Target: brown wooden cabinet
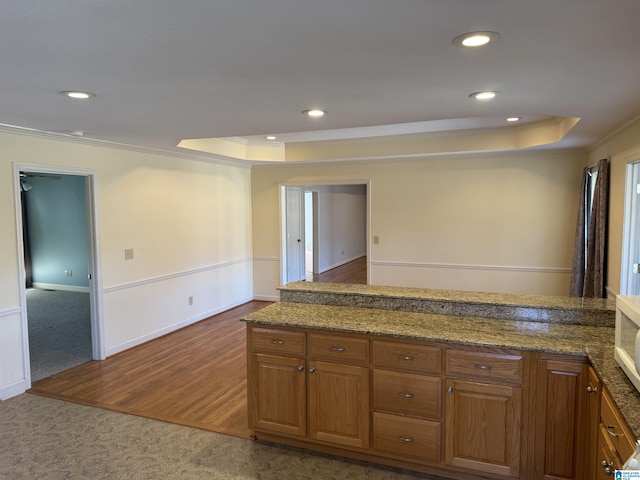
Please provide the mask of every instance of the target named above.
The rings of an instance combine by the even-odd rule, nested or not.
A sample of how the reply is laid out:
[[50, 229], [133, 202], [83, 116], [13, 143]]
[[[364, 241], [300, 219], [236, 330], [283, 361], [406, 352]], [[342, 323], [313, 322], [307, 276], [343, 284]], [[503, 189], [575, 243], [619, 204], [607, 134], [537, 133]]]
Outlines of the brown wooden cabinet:
[[597, 448], [598, 452], [596, 468], [598, 473], [597, 479], [611, 478], [614, 471], [621, 468], [624, 463], [633, 453], [635, 449], [635, 438], [623, 419], [610, 394], [606, 389], [603, 389], [601, 398], [600, 421], [598, 428], [598, 444]]
[[302, 437], [306, 435], [307, 416], [306, 399], [306, 382], [305, 359], [258, 354], [253, 356], [250, 382], [253, 386], [250, 402], [250, 423], [257, 429], [267, 430], [274, 433]]
[[[368, 359], [368, 339], [352, 337], [311, 334], [297, 330], [253, 327], [248, 329], [248, 390], [250, 427], [256, 431], [308, 440], [334, 446], [362, 449], [368, 449], [370, 442], [370, 389]], [[352, 365], [348, 363], [360, 363], [368, 366]]]
[[460, 379], [447, 378], [445, 400], [445, 462], [450, 465], [498, 475], [518, 478], [521, 470], [521, 441], [523, 417], [523, 400], [522, 387], [527, 363], [523, 352], [511, 352], [480, 349], [447, 349], [445, 359], [446, 377], [460, 377]]
[[537, 367], [537, 377], [535, 393], [536, 403], [534, 479], [565, 479], [582, 480], [586, 478], [585, 457], [586, 424], [585, 417], [586, 404], [587, 368], [586, 358], [581, 357], [572, 357], [565, 355], [540, 355]]
[[369, 372], [368, 368], [358, 366], [337, 364], [315, 361], [309, 361], [308, 392], [309, 438], [329, 444], [365, 449], [369, 447], [370, 430], [369, 389]]
[[598, 428], [600, 416], [601, 393], [602, 389], [601, 382], [594, 369], [589, 365], [587, 375], [585, 423], [587, 427], [585, 445], [585, 478], [589, 480], [596, 480], [598, 473], [598, 466], [595, 459], [598, 457]]
[[260, 324], [247, 327], [249, 423], [257, 438], [464, 480], [477, 478], [555, 480], [594, 480], [607, 477], [606, 472], [620, 466], [633, 451], [633, 437], [597, 376], [584, 357], [387, 338], [363, 334], [337, 333], [294, 327], [273, 328]]
[[372, 373], [373, 417], [373, 449], [377, 454], [422, 463], [440, 463], [441, 459], [442, 404], [441, 347], [389, 341], [375, 340], [373, 344], [373, 358], [374, 368]]

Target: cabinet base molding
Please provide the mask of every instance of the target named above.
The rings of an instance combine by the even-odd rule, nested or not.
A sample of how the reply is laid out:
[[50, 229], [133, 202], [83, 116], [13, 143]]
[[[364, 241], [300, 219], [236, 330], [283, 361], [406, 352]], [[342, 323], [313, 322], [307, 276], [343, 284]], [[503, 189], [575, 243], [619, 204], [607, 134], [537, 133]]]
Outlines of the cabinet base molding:
[[390, 467], [399, 471], [411, 471], [429, 474], [452, 480], [513, 480], [513, 477], [495, 476], [488, 475], [484, 476], [477, 473], [469, 473], [458, 471], [442, 464], [432, 465], [427, 465], [370, 454], [353, 450], [348, 450], [311, 442], [259, 432], [254, 432], [253, 438], [258, 442], [280, 448], [294, 448], [301, 449], [310, 454], [334, 456], [341, 460], [354, 460], [369, 463], [381, 468]]

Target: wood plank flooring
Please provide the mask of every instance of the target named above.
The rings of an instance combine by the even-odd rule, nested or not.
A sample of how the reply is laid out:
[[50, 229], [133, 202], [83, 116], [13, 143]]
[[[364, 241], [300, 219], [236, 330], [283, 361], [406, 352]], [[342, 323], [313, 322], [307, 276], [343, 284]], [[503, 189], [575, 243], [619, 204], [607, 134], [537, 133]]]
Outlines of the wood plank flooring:
[[34, 383], [29, 392], [74, 402], [195, 427], [246, 438], [251, 437], [247, 422], [246, 381], [246, 346], [245, 325], [240, 318], [269, 304], [265, 302], [252, 301], [175, 332], [100, 361], [90, 362]]
[[327, 271], [320, 274], [315, 274], [307, 272], [306, 277], [306, 281], [319, 282], [345, 283], [358, 284], [367, 284], [367, 257], [364, 256], [339, 267]]
[[[246, 386], [246, 345], [245, 324], [239, 320], [244, 316], [265, 306], [271, 302], [252, 301], [167, 335], [115, 355], [103, 361], [92, 361], [34, 383], [29, 392], [59, 399], [246, 438], [252, 434], [248, 428]], [[318, 276], [317, 281], [329, 281], [337, 283], [366, 283], [366, 256]]]

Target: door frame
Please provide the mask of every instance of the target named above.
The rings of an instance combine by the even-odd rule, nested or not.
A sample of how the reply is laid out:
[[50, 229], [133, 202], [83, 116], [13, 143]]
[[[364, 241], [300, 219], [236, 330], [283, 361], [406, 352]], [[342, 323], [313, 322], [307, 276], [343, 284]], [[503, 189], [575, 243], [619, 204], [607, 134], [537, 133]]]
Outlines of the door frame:
[[[280, 248], [281, 252], [280, 263], [280, 285], [283, 285], [287, 277], [286, 272], [287, 265], [286, 240], [286, 187], [301, 187], [303, 192], [303, 199], [304, 201], [304, 191], [311, 190], [316, 186], [366, 185], [366, 195], [365, 202], [366, 206], [365, 221], [366, 252], [367, 260], [366, 264], [367, 274], [367, 285], [371, 284], [370, 228], [371, 206], [371, 184], [370, 180], [356, 179], [358, 180], [326, 180], [328, 181], [315, 180], [307, 182], [290, 182], [280, 183], [278, 188], [279, 194]], [[304, 235], [304, 220], [303, 218], [301, 227]], [[304, 203], [303, 201], [302, 211], [304, 216]]]
[[636, 295], [640, 292], [635, 292], [631, 291], [632, 287], [640, 282], [640, 274], [635, 274], [630, 270], [631, 264], [638, 261], [634, 248], [640, 241], [640, 233], [637, 232], [640, 225], [640, 215], [636, 212], [634, 216], [633, 206], [640, 206], [640, 194], [636, 191], [639, 178], [634, 177], [634, 170], [637, 169], [640, 173], [640, 150], [629, 155], [630, 158], [626, 164], [625, 177], [625, 188], [624, 209], [621, 264], [620, 269], [620, 294], [627, 295]]
[[31, 388], [31, 375], [27, 310], [26, 297], [26, 280], [24, 260], [24, 254], [22, 210], [22, 202], [20, 194], [20, 171], [65, 175], [82, 176], [85, 180], [85, 198], [87, 217], [88, 265], [92, 347], [92, 359], [97, 360], [105, 360], [106, 354], [103, 314], [102, 282], [99, 239], [96, 177], [98, 173], [92, 169], [13, 162], [14, 188], [16, 228], [17, 237], [20, 313], [22, 328], [23, 369], [25, 376], [26, 389]]

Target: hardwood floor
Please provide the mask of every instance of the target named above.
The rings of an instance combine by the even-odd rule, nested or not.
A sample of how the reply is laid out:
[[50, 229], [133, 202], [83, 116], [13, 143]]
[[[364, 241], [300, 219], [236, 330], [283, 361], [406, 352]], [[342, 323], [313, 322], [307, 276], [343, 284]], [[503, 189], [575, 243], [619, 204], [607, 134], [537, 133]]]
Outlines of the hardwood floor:
[[321, 274], [314, 274], [310, 272], [307, 272], [306, 277], [306, 281], [319, 282], [345, 283], [358, 284], [367, 284], [367, 257], [365, 256], [338, 267], [327, 271]]
[[[271, 302], [252, 301], [167, 335], [115, 355], [103, 361], [92, 361], [34, 383], [28, 392], [59, 399], [242, 437], [249, 438], [251, 433], [248, 429], [246, 387], [246, 345], [245, 324], [239, 320], [244, 316], [265, 306]], [[353, 262], [316, 276], [313, 281], [343, 283], [366, 283], [366, 256]]]
[[35, 382], [29, 392], [74, 402], [195, 427], [246, 438], [250, 437], [247, 421], [246, 380], [246, 347], [245, 324], [238, 319], [271, 303], [252, 301], [165, 336], [113, 356], [103, 361], [92, 361], [48, 378]]

